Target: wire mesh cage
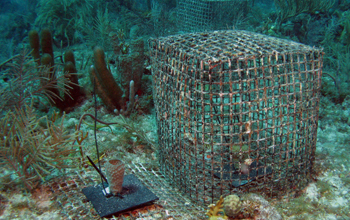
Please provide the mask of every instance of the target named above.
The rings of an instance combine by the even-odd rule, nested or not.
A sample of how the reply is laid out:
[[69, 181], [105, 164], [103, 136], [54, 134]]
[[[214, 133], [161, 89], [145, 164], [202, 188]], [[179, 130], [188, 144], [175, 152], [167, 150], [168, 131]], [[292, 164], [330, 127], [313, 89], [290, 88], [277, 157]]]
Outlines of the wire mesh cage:
[[177, 14], [178, 22], [177, 22], [179, 30], [187, 32], [201, 31], [216, 30], [226, 28], [238, 22], [237, 19], [243, 19], [243, 15], [248, 13], [249, 7], [247, 6], [249, 2], [248, 0], [177, 0]]
[[184, 193], [201, 204], [213, 203], [221, 196], [236, 192], [257, 192], [274, 197], [303, 188], [310, 180], [315, 158], [316, 140], [323, 57], [323, 50], [293, 42], [250, 32], [233, 30], [178, 35], [149, 40], [150, 44], [153, 79], [153, 89], [159, 138], [159, 161], [162, 172], [170, 181]]

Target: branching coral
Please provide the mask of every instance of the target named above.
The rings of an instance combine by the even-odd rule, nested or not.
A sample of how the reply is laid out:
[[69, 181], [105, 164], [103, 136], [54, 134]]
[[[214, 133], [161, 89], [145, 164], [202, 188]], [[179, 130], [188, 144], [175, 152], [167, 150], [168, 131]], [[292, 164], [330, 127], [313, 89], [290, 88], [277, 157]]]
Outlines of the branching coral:
[[[50, 103], [63, 111], [66, 111], [78, 104], [80, 100], [84, 95], [81, 91], [79, 86], [76, 65], [74, 54], [72, 50], [67, 50], [64, 55], [64, 65], [63, 72], [66, 83], [65, 88], [67, 92], [66, 92], [62, 98], [60, 98], [61, 96], [58, 88], [51, 88], [50, 92], [56, 96], [52, 98], [54, 101]], [[51, 31], [45, 28], [41, 32], [41, 36], [39, 39], [39, 33], [35, 30], [31, 30], [28, 35], [31, 49], [32, 47], [32, 55], [37, 64], [49, 68], [50, 71], [46, 72], [42, 76], [50, 79], [49, 83], [53, 84], [53, 85], [57, 84], [56, 79], [57, 73], [55, 68], [54, 53], [53, 48]], [[47, 82], [42, 82], [43, 86], [47, 84]]]
[[28, 51], [23, 51], [18, 55], [2, 66], [6, 66], [6, 71], [2, 74], [0, 78], [3, 82], [0, 89], [0, 103], [2, 103], [0, 109], [4, 110], [11, 109], [21, 109], [26, 103], [29, 104], [33, 99], [40, 102], [44, 99], [48, 100], [52, 102], [61, 98], [55, 93], [51, 91], [57, 90], [63, 93], [67, 93], [67, 84], [65, 78], [62, 76], [55, 79], [51, 79], [43, 76], [48, 75], [47, 72], [51, 72], [50, 67], [41, 66], [37, 66], [35, 62]]
[[215, 204], [212, 204], [208, 206], [210, 209], [209, 211], [208, 209], [207, 215], [209, 216], [209, 220], [227, 219], [227, 217], [224, 213], [224, 208], [223, 204], [224, 202], [224, 198], [221, 196], [219, 201]]
[[63, 127], [64, 115], [62, 117], [61, 122], [55, 122], [57, 118], [57, 113], [50, 119], [46, 116], [42, 117], [38, 117], [31, 106], [26, 105], [21, 109], [17, 109], [14, 111], [8, 111], [6, 115], [0, 121], [0, 164], [3, 170], [8, 175], [2, 176], [2, 184], [22, 184], [26, 190], [30, 190], [34, 188], [41, 182], [45, 181], [55, 168], [60, 170], [68, 167], [72, 167], [73, 163], [68, 162], [75, 158], [76, 148], [69, 143], [76, 139], [78, 132], [71, 134]]
[[113, 22], [108, 11], [108, 7], [104, 10], [97, 10], [96, 18], [90, 19], [93, 21], [84, 23], [79, 28], [84, 35], [88, 45], [92, 48], [99, 45], [105, 50], [113, 50], [115, 54], [122, 54], [127, 53], [128, 49], [128, 45], [125, 41], [125, 34], [123, 29], [118, 28], [118, 22]]

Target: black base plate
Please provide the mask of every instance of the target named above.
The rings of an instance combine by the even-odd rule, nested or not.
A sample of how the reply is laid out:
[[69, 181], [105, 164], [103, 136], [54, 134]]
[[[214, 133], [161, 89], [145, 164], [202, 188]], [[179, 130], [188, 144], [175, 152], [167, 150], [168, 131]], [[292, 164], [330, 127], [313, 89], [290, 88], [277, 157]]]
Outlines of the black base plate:
[[156, 195], [152, 193], [149, 189], [145, 187], [139, 179], [132, 174], [124, 176], [123, 188], [120, 194], [123, 198], [116, 196], [112, 196], [108, 198], [103, 194], [103, 189], [101, 184], [85, 188], [82, 190], [87, 199], [91, 202], [93, 206], [100, 216], [101, 217], [105, 217], [110, 216], [145, 205], [159, 199]]

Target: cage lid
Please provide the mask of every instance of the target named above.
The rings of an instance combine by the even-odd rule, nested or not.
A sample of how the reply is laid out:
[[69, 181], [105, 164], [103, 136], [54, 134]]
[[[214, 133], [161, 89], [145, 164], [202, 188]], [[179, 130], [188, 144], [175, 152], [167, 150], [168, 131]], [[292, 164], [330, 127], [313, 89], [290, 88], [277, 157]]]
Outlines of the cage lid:
[[237, 30], [227, 30], [225, 31], [204, 32], [196, 33], [190, 33], [165, 37], [163, 37], [156, 39], [158, 48], [159, 47], [167, 53], [175, 52], [173, 51], [181, 52], [184, 56], [197, 57], [205, 61], [209, 60], [214, 61], [233, 59], [243, 57], [275, 55], [287, 53], [303, 53], [318, 52], [322, 50], [302, 44], [296, 42], [247, 31]]

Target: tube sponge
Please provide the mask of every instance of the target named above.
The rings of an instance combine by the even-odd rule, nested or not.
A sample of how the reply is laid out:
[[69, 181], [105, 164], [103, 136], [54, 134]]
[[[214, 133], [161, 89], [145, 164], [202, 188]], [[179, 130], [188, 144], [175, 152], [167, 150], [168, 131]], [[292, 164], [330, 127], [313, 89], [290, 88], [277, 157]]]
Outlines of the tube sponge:
[[75, 63], [75, 59], [74, 54], [72, 50], [67, 50], [64, 55], [64, 63], [65, 61], [64, 69], [65, 77], [69, 84], [70, 85], [65, 88], [68, 90], [69, 94], [65, 94], [64, 98], [67, 107], [70, 107], [75, 105], [77, 100], [81, 94], [80, 87], [78, 81], [77, 71]]
[[74, 54], [72, 50], [67, 50], [64, 55], [64, 62], [66, 63], [70, 61], [70, 63], [71, 61], [73, 65], [76, 66]]
[[135, 81], [131, 80], [130, 83], [129, 99], [129, 103], [127, 109], [127, 114], [130, 114], [134, 106], [135, 98], [134, 82]]
[[114, 111], [116, 109], [122, 109], [122, 100], [123, 92], [114, 79], [113, 75], [108, 71], [105, 60], [105, 56], [104, 52], [102, 48], [97, 45], [94, 50], [94, 65], [90, 69], [91, 81], [95, 80], [96, 89], [97, 93], [110, 111]]
[[47, 53], [47, 54], [51, 55], [52, 59], [52, 67], [54, 64], [54, 58], [52, 42], [52, 37], [51, 33], [49, 29], [46, 28], [41, 31], [41, 44], [42, 52], [43, 54]]
[[64, 67], [65, 77], [68, 82], [68, 86], [66, 86], [67, 92], [68, 90], [69, 94], [64, 94], [64, 107], [70, 107], [75, 105], [77, 101], [77, 100], [81, 94], [80, 92], [80, 88], [78, 84], [78, 80], [77, 71], [75, 65], [70, 61], [66, 61]]
[[29, 40], [30, 46], [32, 49], [33, 50], [32, 53], [33, 58], [34, 58], [38, 65], [40, 65], [40, 44], [39, 35], [37, 31], [35, 30], [31, 30], [28, 35], [29, 36]]
[[124, 176], [125, 167], [122, 161], [116, 159], [112, 159], [112, 160], [107, 161], [105, 167], [106, 165], [106, 175], [107, 177], [110, 190], [113, 195], [116, 195], [122, 191], [122, 187]]

